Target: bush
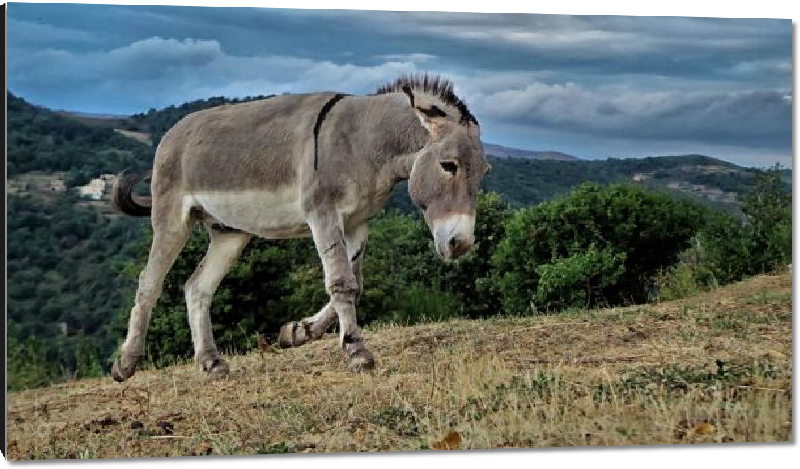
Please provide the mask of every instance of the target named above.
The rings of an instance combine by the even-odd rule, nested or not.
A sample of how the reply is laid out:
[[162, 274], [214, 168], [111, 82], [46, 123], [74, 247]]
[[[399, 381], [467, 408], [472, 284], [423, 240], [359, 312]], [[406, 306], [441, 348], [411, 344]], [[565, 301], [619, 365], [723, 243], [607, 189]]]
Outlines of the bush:
[[704, 290], [707, 285], [702, 281], [698, 279], [696, 267], [685, 263], [679, 264], [665, 269], [659, 277], [658, 281], [657, 290], [654, 300], [659, 301], [669, 301], [694, 295]]
[[673, 199], [663, 194], [650, 192], [628, 185], [612, 185], [603, 187], [587, 183], [566, 197], [518, 211], [506, 224], [506, 236], [492, 259], [505, 313], [524, 313], [542, 309], [553, 310], [574, 306], [611, 305], [641, 302], [647, 299], [648, 286], [662, 269], [677, 262], [679, 253], [686, 248], [701, 223], [701, 210], [690, 202]]
[[60, 371], [57, 365], [48, 359], [44, 343], [33, 337], [29, 337], [23, 341], [18, 341], [13, 334], [9, 334], [7, 346], [7, 391], [15, 391], [44, 386], [54, 381], [59, 375]]
[[592, 244], [586, 251], [573, 254], [569, 257], [554, 259], [552, 263], [542, 265], [536, 268], [536, 272], [539, 276], [537, 289], [534, 298], [534, 305], [541, 305], [548, 310], [555, 308], [566, 307], [583, 304], [590, 305], [595, 290], [601, 290], [614, 284], [625, 271], [624, 266], [626, 254], [608, 247], [599, 250]]

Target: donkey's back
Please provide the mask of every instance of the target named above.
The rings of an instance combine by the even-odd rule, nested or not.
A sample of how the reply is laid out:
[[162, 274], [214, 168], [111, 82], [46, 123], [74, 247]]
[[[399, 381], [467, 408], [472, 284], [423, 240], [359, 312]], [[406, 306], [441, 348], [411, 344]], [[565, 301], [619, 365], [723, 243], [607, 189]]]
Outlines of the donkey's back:
[[251, 102], [225, 105], [193, 113], [178, 122], [164, 137], [158, 149], [154, 166], [153, 179], [154, 191], [160, 183], [172, 186], [178, 182], [186, 191], [234, 191], [276, 189], [293, 184], [297, 176], [297, 169], [313, 152], [312, 132], [320, 109], [335, 93], [318, 93], [298, 95], [285, 95]]

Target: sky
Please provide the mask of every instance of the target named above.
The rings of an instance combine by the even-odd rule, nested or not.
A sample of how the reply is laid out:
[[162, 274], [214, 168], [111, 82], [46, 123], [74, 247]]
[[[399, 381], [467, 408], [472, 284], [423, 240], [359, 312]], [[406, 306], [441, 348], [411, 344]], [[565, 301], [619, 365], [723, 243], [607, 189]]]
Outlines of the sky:
[[338, 91], [366, 95], [403, 73], [437, 72], [449, 77], [480, 122], [484, 141], [533, 150], [556, 150], [587, 159], [701, 153], [748, 166], [792, 165], [792, 20], [412, 12], [148, 6], [10, 3], [7, 12], [7, 77], [9, 90], [33, 103], [56, 109], [109, 114], [130, 114], [213, 96], [239, 97], [290, 92]]

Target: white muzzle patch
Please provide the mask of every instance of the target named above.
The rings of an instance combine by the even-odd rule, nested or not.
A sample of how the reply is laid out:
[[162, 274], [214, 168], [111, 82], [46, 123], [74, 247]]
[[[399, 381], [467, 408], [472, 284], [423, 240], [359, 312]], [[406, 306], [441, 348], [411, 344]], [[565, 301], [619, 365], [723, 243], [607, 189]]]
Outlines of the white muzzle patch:
[[455, 214], [434, 220], [432, 229], [436, 248], [438, 254], [447, 260], [455, 259], [467, 252], [474, 242], [475, 215]]

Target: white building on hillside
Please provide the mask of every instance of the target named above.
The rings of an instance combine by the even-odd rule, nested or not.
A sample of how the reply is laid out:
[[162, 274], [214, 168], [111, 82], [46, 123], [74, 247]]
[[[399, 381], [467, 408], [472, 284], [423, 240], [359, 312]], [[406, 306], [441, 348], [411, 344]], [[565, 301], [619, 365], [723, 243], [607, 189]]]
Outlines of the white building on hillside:
[[94, 200], [101, 200], [104, 194], [107, 185], [105, 180], [100, 178], [95, 178], [90, 181], [87, 185], [78, 187], [78, 190], [81, 197], [88, 198]]

